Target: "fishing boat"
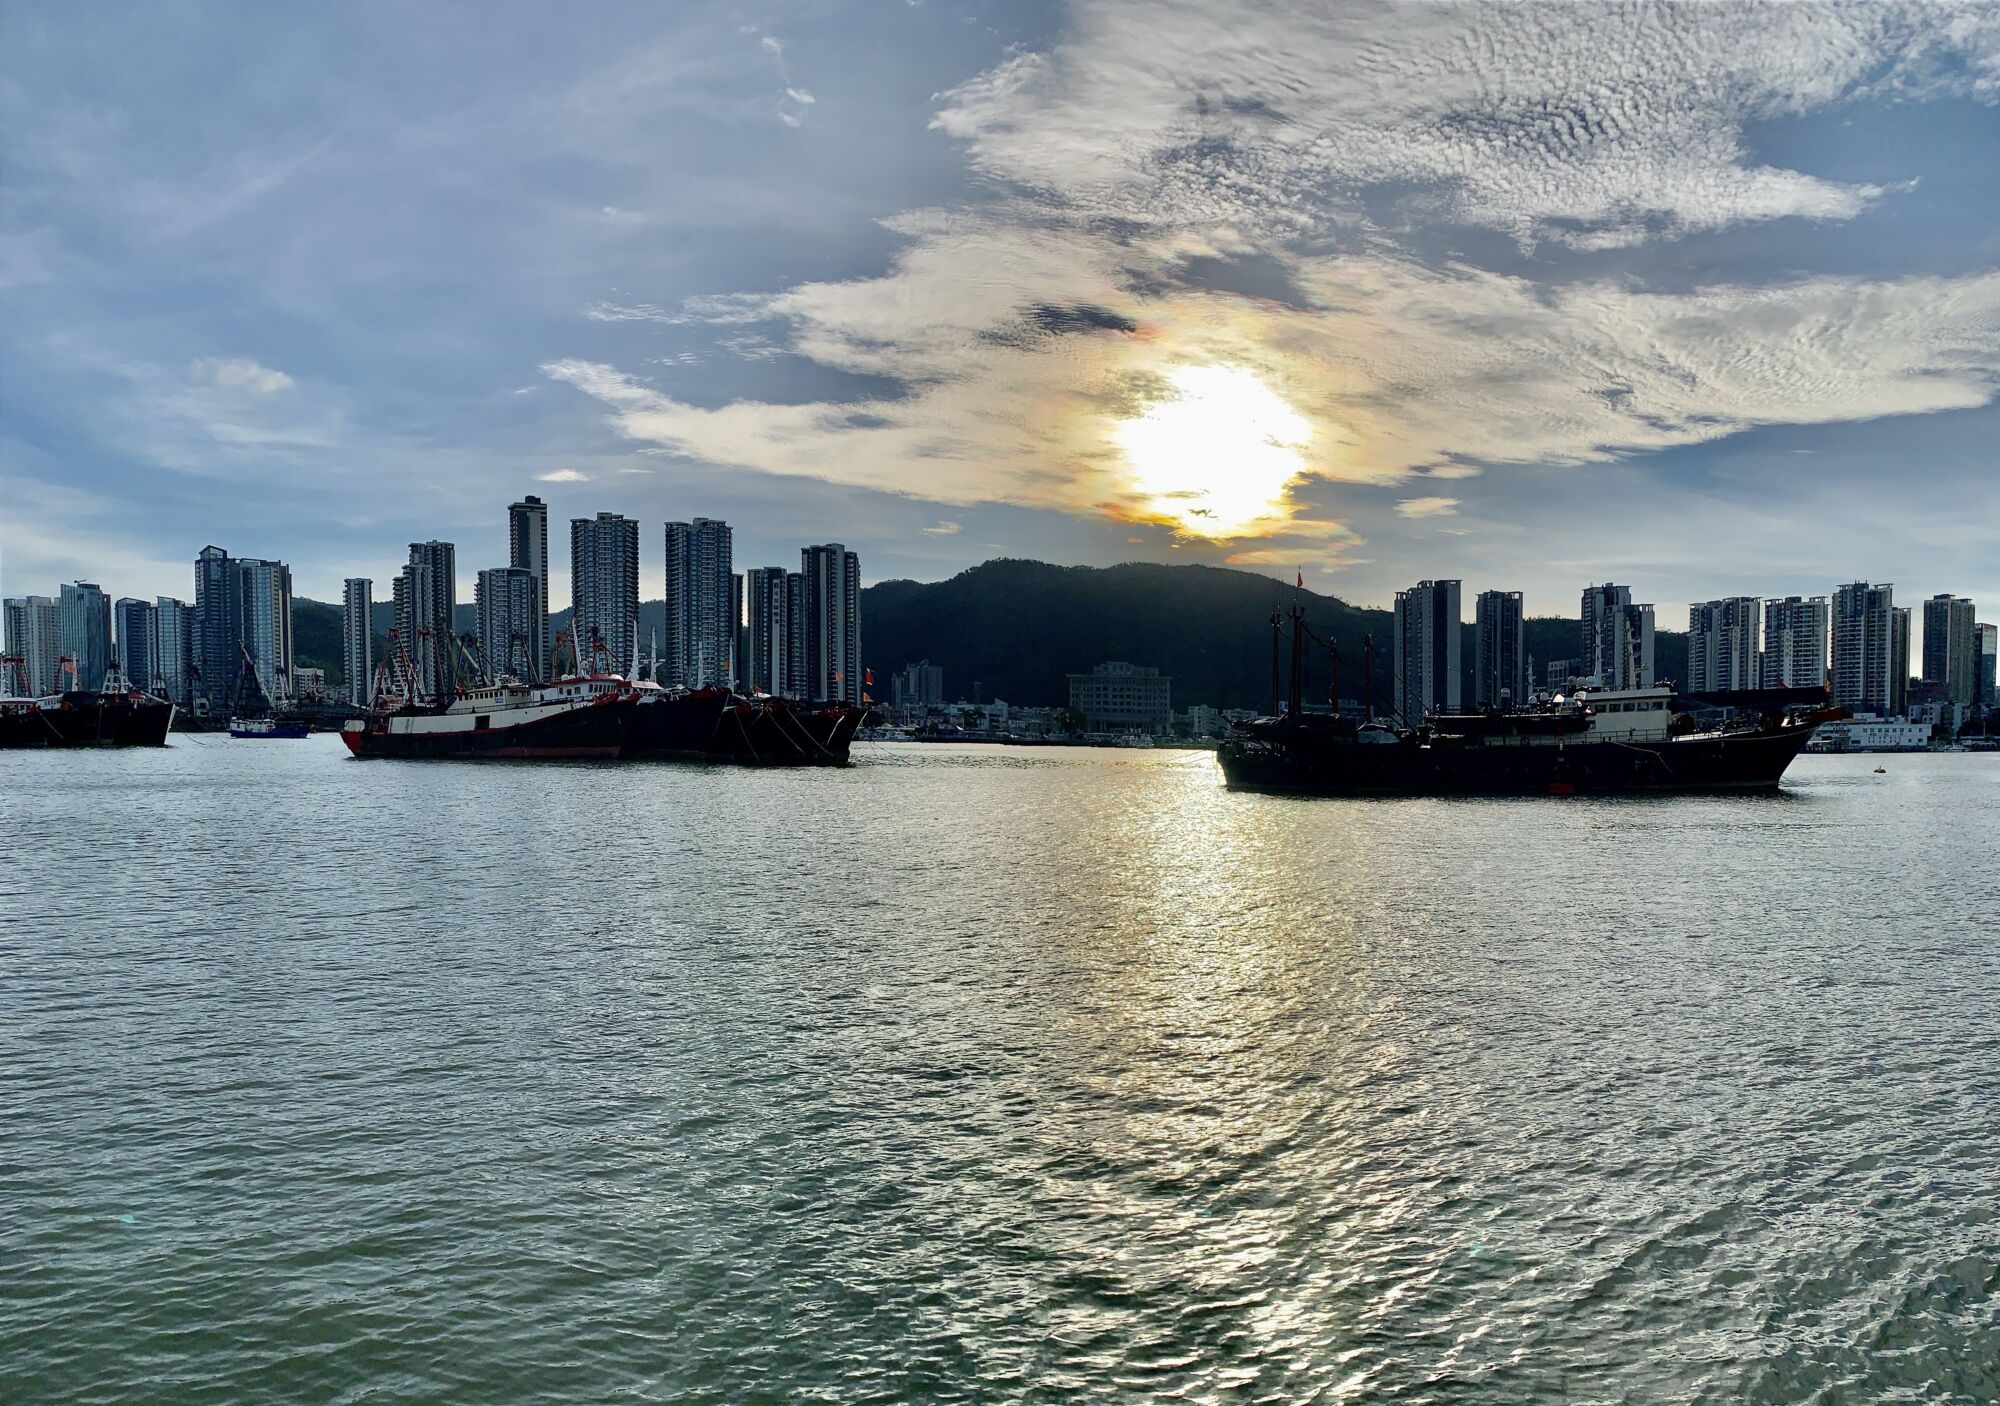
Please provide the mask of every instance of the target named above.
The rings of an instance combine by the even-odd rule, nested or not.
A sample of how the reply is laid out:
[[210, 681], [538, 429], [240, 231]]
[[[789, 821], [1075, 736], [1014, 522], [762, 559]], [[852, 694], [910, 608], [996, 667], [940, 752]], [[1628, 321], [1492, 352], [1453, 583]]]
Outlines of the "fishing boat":
[[229, 717], [228, 736], [241, 740], [295, 740], [307, 737], [310, 731], [309, 723], [303, 719], [285, 716], [284, 699], [272, 700], [267, 693], [248, 648], [239, 644], [244, 666], [242, 696], [246, 705], [243, 711]]
[[[1303, 708], [1304, 618], [1293, 609], [1292, 686], [1288, 705], [1239, 724], [1217, 753], [1227, 783], [1235, 789], [1343, 795], [1551, 794], [1772, 791], [1821, 723], [1844, 715], [1827, 706], [1824, 688], [1680, 692], [1667, 685], [1624, 689], [1585, 688], [1524, 711], [1432, 714], [1414, 721], [1372, 718], [1372, 639], [1367, 644], [1364, 715], [1361, 721]], [[1275, 696], [1278, 617], [1274, 616], [1273, 691]], [[1337, 651], [1328, 646], [1337, 676]]]
[[[128, 684], [114, 663], [100, 688], [92, 690], [74, 688], [46, 697], [0, 697], [0, 749], [59, 749], [93, 747], [165, 746], [176, 708], [170, 701], [143, 693]], [[74, 659], [63, 657], [59, 670], [74, 680], [77, 672]]]

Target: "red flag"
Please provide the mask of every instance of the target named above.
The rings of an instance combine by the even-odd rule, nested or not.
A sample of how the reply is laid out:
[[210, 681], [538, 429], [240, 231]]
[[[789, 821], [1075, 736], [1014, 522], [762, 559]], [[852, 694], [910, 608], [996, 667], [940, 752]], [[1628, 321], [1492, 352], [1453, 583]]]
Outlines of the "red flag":
[[1303, 585], [1303, 577], [1301, 568], [1298, 572], [1295, 584], [1295, 588], [1302, 589]]
[[874, 676], [871, 669], [864, 669], [864, 680], [865, 684], [872, 687], [875, 682]]

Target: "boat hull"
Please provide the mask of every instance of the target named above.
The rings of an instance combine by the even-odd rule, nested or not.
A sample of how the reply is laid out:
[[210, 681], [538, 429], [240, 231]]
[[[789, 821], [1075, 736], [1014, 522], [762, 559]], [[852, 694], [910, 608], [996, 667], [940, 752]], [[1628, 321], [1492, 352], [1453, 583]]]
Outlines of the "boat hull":
[[230, 725], [228, 736], [240, 740], [294, 740], [306, 738], [310, 732], [310, 725], [303, 721], [282, 721], [267, 727], [245, 727], [239, 723]]
[[174, 705], [162, 699], [72, 692], [55, 701], [44, 700], [21, 708], [10, 703], [0, 714], [0, 749], [59, 749], [93, 747], [165, 746], [175, 711]]
[[354, 756], [364, 759], [449, 760], [614, 759], [621, 755], [630, 725], [633, 704], [621, 700], [574, 708], [506, 726], [471, 727], [431, 730], [398, 730], [390, 718], [370, 719], [357, 726], [352, 722], [339, 734]]
[[1256, 737], [1226, 741], [1217, 756], [1232, 789], [1327, 795], [1495, 795], [1743, 792], [1773, 791], [1814, 730], [1807, 724], [1736, 733], [1645, 742], [1573, 740], [1562, 745], [1478, 746], [1450, 737], [1423, 739], [1408, 735], [1391, 742], [1364, 742], [1301, 728], [1270, 727]]

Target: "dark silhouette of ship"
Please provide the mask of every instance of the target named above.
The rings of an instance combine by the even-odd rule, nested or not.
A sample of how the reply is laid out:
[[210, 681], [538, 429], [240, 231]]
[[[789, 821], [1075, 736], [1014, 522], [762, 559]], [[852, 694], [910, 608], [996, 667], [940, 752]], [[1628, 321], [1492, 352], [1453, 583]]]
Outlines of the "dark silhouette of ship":
[[[169, 700], [151, 696], [129, 686], [114, 664], [99, 690], [72, 689], [46, 698], [0, 698], [0, 749], [37, 749], [103, 747], [164, 746], [176, 709]], [[75, 678], [75, 663], [65, 656], [60, 670]]]
[[[1373, 719], [1373, 638], [1366, 643], [1363, 719], [1305, 711], [1302, 694], [1305, 640], [1311, 634], [1296, 606], [1290, 613], [1292, 632], [1291, 696], [1281, 710], [1277, 697], [1280, 616], [1274, 615], [1271, 715], [1239, 723], [1217, 753], [1228, 784], [1237, 789], [1340, 795], [1556, 794], [1654, 792], [1737, 792], [1774, 790], [1819, 723], [1840, 716], [1821, 687], [1680, 693], [1668, 686], [1625, 689], [1586, 688], [1524, 711], [1429, 715], [1419, 720]], [[1327, 644], [1337, 689], [1338, 651]]]

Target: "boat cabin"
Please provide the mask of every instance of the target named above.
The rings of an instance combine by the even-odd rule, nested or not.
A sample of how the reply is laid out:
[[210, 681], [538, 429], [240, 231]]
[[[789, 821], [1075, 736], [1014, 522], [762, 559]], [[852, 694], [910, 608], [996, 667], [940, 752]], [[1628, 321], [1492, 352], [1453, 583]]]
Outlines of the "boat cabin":
[[1587, 740], [1597, 741], [1659, 742], [1667, 740], [1671, 732], [1674, 690], [1666, 685], [1646, 688], [1579, 690], [1573, 699], [1589, 720]]

